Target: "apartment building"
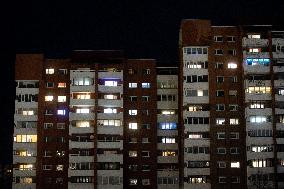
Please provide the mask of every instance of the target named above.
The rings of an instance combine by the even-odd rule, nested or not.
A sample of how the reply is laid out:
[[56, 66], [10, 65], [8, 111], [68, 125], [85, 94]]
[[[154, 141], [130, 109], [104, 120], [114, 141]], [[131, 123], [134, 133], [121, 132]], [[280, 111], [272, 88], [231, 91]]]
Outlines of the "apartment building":
[[70, 58], [58, 59], [47, 58], [42, 54], [18, 54], [16, 58], [16, 91], [15, 114], [13, 172], [13, 188], [70, 188], [80, 188], [84, 189], [95, 188], [151, 188], [178, 187], [179, 176], [178, 167], [178, 122], [177, 109], [178, 89], [177, 68], [156, 68], [155, 59], [126, 59], [121, 51], [75, 51]]
[[180, 32], [180, 55], [181, 59], [180, 70], [180, 110], [180, 120], [182, 124], [182, 133], [184, 152], [181, 156], [185, 165], [183, 172], [184, 177], [183, 188], [282, 188], [283, 188], [283, 156], [282, 151], [283, 142], [282, 138], [283, 110], [282, 93], [284, 72], [281, 67], [283, 63], [283, 31], [274, 31], [272, 26], [212, 26], [210, 20], [197, 20], [190, 19], [182, 21]]

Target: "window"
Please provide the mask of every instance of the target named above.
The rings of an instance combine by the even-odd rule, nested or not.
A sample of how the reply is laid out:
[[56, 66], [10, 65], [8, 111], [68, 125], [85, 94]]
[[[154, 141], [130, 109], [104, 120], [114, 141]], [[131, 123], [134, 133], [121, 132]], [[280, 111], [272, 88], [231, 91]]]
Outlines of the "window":
[[218, 69], [223, 69], [223, 67], [224, 63], [222, 62], [216, 62], [215, 64], [215, 68]]
[[115, 114], [118, 113], [117, 110], [118, 109], [112, 108], [106, 108], [105, 110], [104, 108], [104, 113], [110, 114], [114, 114], [113, 113]]
[[57, 129], [65, 129], [65, 123], [57, 123]]
[[228, 52], [229, 55], [231, 55], [235, 56], [236, 54], [236, 50], [234, 49], [229, 49]]
[[142, 138], [142, 143], [149, 143], [149, 138]]
[[90, 97], [90, 93], [78, 93], [80, 94], [75, 94], [75, 98], [78, 99], [90, 99], [91, 95]]
[[173, 130], [177, 129], [177, 124], [174, 122], [162, 122], [164, 123], [159, 123], [159, 129], [164, 130]]
[[32, 143], [37, 142], [37, 135], [16, 135], [14, 138], [14, 142], [23, 143], [27, 143], [25, 142], [29, 143]]
[[223, 83], [224, 81], [224, 76], [217, 76], [216, 78], [216, 82], [219, 83]]
[[217, 154], [226, 154], [226, 148], [217, 148]]
[[223, 104], [216, 104], [216, 111], [224, 111], [225, 109], [225, 105]]
[[150, 185], [150, 179], [142, 179], [142, 185]]
[[231, 162], [231, 168], [240, 168], [240, 162]]
[[118, 97], [117, 95], [107, 94], [108, 95], [104, 95], [104, 99], [114, 100], [119, 98]]
[[57, 115], [66, 115], [66, 110], [59, 109], [58, 111], [57, 109]]
[[131, 171], [137, 171], [138, 169], [138, 165], [128, 165], [128, 169]]
[[237, 147], [234, 147], [230, 148], [230, 153], [233, 154], [239, 154], [240, 153], [240, 149]]
[[53, 96], [49, 95], [50, 96], [45, 96], [45, 101], [53, 101]]
[[141, 154], [142, 157], [150, 157], [150, 151], [142, 151]]
[[225, 132], [217, 132], [217, 138], [220, 139], [226, 139], [226, 135]]
[[137, 101], [137, 96], [131, 96], [129, 97], [130, 101]]
[[187, 97], [192, 96], [208, 96], [208, 90], [188, 90], [187, 88], [186, 93], [186, 95]]
[[128, 69], [128, 74], [131, 75], [136, 74], [138, 72], [134, 69]]
[[150, 69], [143, 69], [142, 72], [145, 76], [146, 75], [150, 74]]
[[104, 84], [106, 86], [117, 86], [118, 84], [118, 82], [116, 81], [105, 81]]
[[190, 61], [191, 62], [185, 62], [184, 66], [185, 68], [196, 69], [207, 69], [208, 67], [208, 62], [206, 61], [198, 61], [194, 62]]
[[66, 96], [58, 96], [58, 102], [66, 102]]
[[230, 139], [239, 139], [239, 133], [237, 132], [231, 132], [230, 135]]
[[223, 50], [221, 49], [215, 49], [215, 55], [223, 55]]
[[66, 83], [58, 83], [58, 88], [66, 88]]
[[227, 38], [227, 42], [235, 42], [236, 40], [235, 36], [228, 36]]
[[142, 88], [150, 88], [150, 83], [142, 83]]
[[165, 150], [167, 151], [162, 151], [162, 156], [176, 156], [177, 155], [176, 151], [171, 151]]
[[226, 183], [226, 177], [222, 176], [219, 176], [218, 180], [220, 184], [221, 183]]
[[249, 107], [251, 109], [264, 109], [264, 103], [266, 102], [262, 101], [251, 101]]
[[162, 138], [161, 142], [164, 143], [175, 143], [176, 142], [174, 137], [162, 137]]
[[237, 96], [237, 90], [229, 90], [229, 96]]
[[54, 83], [52, 82], [46, 82], [46, 88], [53, 88], [54, 87]]
[[108, 119], [104, 120], [98, 120], [98, 125], [101, 126], [121, 126], [122, 124], [123, 123], [119, 120]]
[[228, 68], [231, 69], [236, 69], [237, 68], [237, 64], [235, 63], [228, 63]]
[[187, 117], [184, 121], [185, 124], [209, 124], [209, 118], [207, 117]]
[[138, 184], [138, 180], [136, 179], [129, 179], [129, 185], [137, 185]]
[[217, 42], [223, 42], [223, 37], [221, 36], [214, 36], [214, 41]]
[[46, 73], [47, 75], [54, 74], [54, 69], [52, 68], [48, 68], [50, 69], [46, 69]]
[[142, 169], [140, 170], [145, 171], [150, 171], [151, 169], [150, 165], [142, 165]]
[[207, 54], [208, 52], [208, 48], [206, 47], [184, 47], [184, 53], [187, 54]]
[[137, 115], [137, 110], [129, 110], [129, 115]]
[[247, 52], [254, 54], [252, 53], [257, 53], [261, 52], [261, 49], [259, 48], [249, 48], [249, 51]]
[[218, 161], [217, 164], [218, 168], [226, 168], [226, 162], [222, 161]]
[[163, 110], [162, 109], [161, 114], [166, 115], [174, 115], [175, 114], [175, 110]]
[[229, 110], [232, 111], [237, 111], [238, 109], [238, 105], [236, 104], [229, 104]]
[[44, 123], [44, 129], [51, 129], [53, 127], [53, 123]]
[[237, 81], [237, 76], [229, 76], [229, 81], [232, 83], [236, 83]]
[[231, 179], [231, 183], [240, 183], [240, 177], [236, 176], [232, 176]]
[[201, 147], [195, 146], [191, 147], [189, 147], [185, 148], [185, 152], [190, 153], [197, 154], [201, 153], [199, 154], [209, 154], [209, 147], [204, 146], [206, 147], [200, 146]]
[[249, 87], [246, 89], [246, 93], [250, 93], [263, 94], [267, 94], [271, 93], [271, 87]]
[[42, 170], [52, 170], [52, 165], [43, 165], [42, 168]]
[[137, 123], [129, 123], [129, 129], [137, 130]]
[[[93, 78], [87, 77], [83, 77], [81, 78], [75, 78], [73, 81], [73, 85], [76, 86], [89, 86], [93, 84]], [[111, 85], [111, 82], [110, 83]]]
[[216, 96], [219, 97], [224, 97], [224, 90], [217, 90], [216, 92]]
[[129, 83], [129, 88], [137, 88], [137, 83]]
[[90, 122], [88, 121], [76, 121], [75, 126], [76, 127], [90, 127]]
[[129, 151], [129, 157], [137, 157], [137, 151]]
[[216, 118], [216, 125], [225, 125], [225, 118]]
[[129, 138], [129, 143], [137, 143], [138, 140], [136, 139], [138, 138], [132, 137]]
[[261, 35], [259, 34], [248, 34], [248, 38], [253, 39], [260, 39]]
[[149, 101], [150, 97], [151, 96], [143, 96], [141, 97], [142, 101], [147, 102], [145, 101]]
[[250, 116], [249, 118], [249, 122], [254, 123], [263, 123], [268, 122], [268, 120], [266, 116]]
[[142, 129], [150, 129], [150, 124], [147, 123], [143, 123], [142, 125]]
[[63, 171], [63, 165], [56, 165], [56, 171]]
[[239, 123], [239, 119], [237, 118], [230, 118], [229, 120], [229, 124], [232, 125], [238, 125]]
[[90, 109], [86, 108], [77, 108], [76, 111], [76, 113], [82, 113], [83, 114], [90, 113]]
[[67, 69], [58, 69], [58, 74], [61, 75], [66, 75], [68, 73]]

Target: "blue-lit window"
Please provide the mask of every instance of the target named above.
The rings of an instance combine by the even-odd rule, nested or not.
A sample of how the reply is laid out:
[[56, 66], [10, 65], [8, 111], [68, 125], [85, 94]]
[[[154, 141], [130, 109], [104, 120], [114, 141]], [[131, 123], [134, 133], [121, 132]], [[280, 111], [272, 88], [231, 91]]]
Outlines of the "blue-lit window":
[[177, 129], [177, 124], [173, 122], [168, 122], [170, 123], [160, 123], [159, 125], [159, 129], [166, 130], [173, 130]]
[[271, 61], [267, 58], [247, 58], [246, 60], [246, 64], [249, 65], [253, 66], [256, 65], [261, 65], [268, 66], [270, 62]]
[[59, 109], [58, 111], [57, 109], [57, 115], [66, 115], [66, 110]]

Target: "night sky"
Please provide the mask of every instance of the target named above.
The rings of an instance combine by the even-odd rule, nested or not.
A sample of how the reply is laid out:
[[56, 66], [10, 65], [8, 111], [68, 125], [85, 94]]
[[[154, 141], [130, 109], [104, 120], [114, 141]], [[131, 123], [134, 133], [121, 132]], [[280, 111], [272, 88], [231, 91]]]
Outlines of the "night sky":
[[12, 153], [12, 139], [14, 104], [14, 56], [16, 52], [43, 52], [50, 57], [67, 56], [72, 49], [124, 49], [127, 58], [152, 58], [157, 59], [160, 66], [167, 65], [178, 65], [178, 36], [181, 19], [192, 18], [211, 19], [213, 25], [263, 24], [284, 25], [284, 0], [268, 0], [270, 1], [252, 0], [210, 0], [164, 1], [154, 0], [150, 1], [136, 0], [123, 1], [115, 0], [111, 1], [105, 0], [93, 0], [92, 3], [85, 1], [79, 1], [64, 3], [30, 3], [26, 1], [21, 1], [14, 5], [7, 6], [2, 6], [1, 16], [3, 20], [1, 29], [6, 35], [1, 35], [4, 39], [0, 41], [2, 66], [1, 71], [1, 82], [7, 92], [1, 92], [2, 107], [0, 116], [0, 162], [7, 162], [11, 161]]

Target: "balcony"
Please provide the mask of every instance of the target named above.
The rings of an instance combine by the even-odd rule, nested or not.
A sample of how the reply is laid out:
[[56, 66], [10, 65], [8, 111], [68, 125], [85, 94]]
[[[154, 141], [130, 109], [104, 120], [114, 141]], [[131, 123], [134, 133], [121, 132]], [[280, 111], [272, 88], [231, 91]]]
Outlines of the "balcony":
[[184, 175], [210, 175], [210, 168], [189, 168], [185, 167], [184, 170]]
[[245, 47], [264, 47], [268, 46], [269, 42], [269, 40], [267, 39], [251, 38], [246, 38], [244, 37], [242, 41], [242, 46]]
[[69, 141], [69, 149], [76, 148], [94, 148], [94, 142], [83, 142], [73, 141]]
[[211, 189], [211, 184], [209, 183], [200, 183], [196, 184], [190, 183], [184, 183], [184, 188], [197, 189]]
[[123, 126], [98, 126], [97, 129], [97, 134], [115, 135], [123, 135]]
[[37, 88], [16, 88], [16, 94], [39, 94], [39, 89]]
[[271, 81], [269, 80], [245, 80], [245, 87], [259, 86], [260, 87], [265, 86], [269, 87], [267, 86], [271, 86]]
[[256, 159], [262, 159], [273, 158], [274, 156], [274, 152], [249, 152], [251, 151], [247, 152], [247, 160]]
[[275, 109], [275, 114], [284, 114], [284, 109], [276, 108]]
[[36, 189], [36, 183], [27, 183], [29, 184], [25, 183], [11, 183], [13, 184], [12, 187], [14, 189]]
[[284, 85], [284, 80], [274, 80], [274, 86], [277, 87], [283, 87]]
[[122, 165], [123, 161], [123, 155], [121, 154], [98, 154], [97, 157], [97, 162], [120, 162]]
[[178, 163], [178, 156], [158, 156], [157, 159], [157, 163]]
[[204, 89], [208, 90], [209, 88], [209, 82], [200, 82], [188, 83], [184, 81], [183, 83], [183, 87], [193, 89]]
[[249, 137], [249, 135], [246, 139], [246, 143], [249, 144], [273, 144], [273, 138], [271, 137]]
[[14, 155], [13, 158], [13, 164], [21, 163], [25, 163], [30, 164], [36, 163], [36, 156], [20, 156]]
[[262, 129], [272, 129], [272, 123], [270, 122], [260, 123], [256, 123], [246, 122], [246, 131], [253, 130], [261, 128]]
[[178, 131], [176, 130], [162, 130], [158, 129], [157, 134], [157, 136], [178, 136]]
[[157, 149], [164, 150], [177, 150], [178, 148], [178, 144], [176, 143], [158, 143], [157, 145]]
[[70, 70], [70, 78], [82, 78], [84, 77], [95, 78], [95, 70], [82, 70], [84, 69], [80, 70], [79, 69], [77, 70]]
[[184, 160], [186, 161], [190, 160], [191, 161], [208, 161], [206, 160], [210, 161], [210, 154], [204, 154], [200, 153], [200, 154], [184, 153]]
[[95, 99], [70, 99], [70, 105], [95, 105]]
[[208, 124], [185, 124], [185, 127], [184, 132], [205, 132], [210, 130], [210, 125]]
[[245, 110], [246, 116], [255, 115], [265, 115], [263, 116], [268, 115], [272, 115], [272, 110], [271, 108], [259, 109], [251, 109], [247, 107]]
[[276, 138], [277, 144], [284, 144], [284, 138]]
[[111, 176], [117, 176], [121, 177], [123, 174], [123, 168], [120, 168], [120, 170], [97, 170], [97, 176], [103, 176], [101, 175], [106, 176], [104, 175]]
[[184, 146], [188, 147], [189, 146], [210, 146], [210, 139], [188, 139], [188, 138], [184, 140]]
[[198, 96], [194, 97], [190, 96], [192, 97], [183, 96], [184, 100], [183, 101], [183, 105], [185, 105], [189, 102], [193, 102], [197, 104], [208, 104], [209, 102], [209, 97], [207, 96]]
[[97, 119], [118, 119], [123, 120], [123, 114], [122, 112], [120, 113], [115, 113], [117, 114], [113, 113], [98, 113], [97, 115]]
[[[177, 101], [157, 101], [157, 109], [178, 109], [178, 103], [177, 99], [175, 100]], [[176, 95], [176, 98], [179, 96], [177, 95]]]
[[94, 170], [71, 170], [69, 167], [68, 172], [68, 177], [75, 176], [83, 176], [81, 175], [88, 176], [94, 176]]
[[166, 114], [158, 114], [157, 117], [157, 122], [178, 122], [178, 115], [176, 114], [164, 115]]
[[261, 58], [259, 59], [265, 58], [269, 58], [270, 56], [269, 52], [262, 52], [256, 53], [252, 53], [245, 51], [243, 51], [243, 58], [248, 58], [257, 59]]
[[14, 128], [14, 135], [21, 134], [25, 134], [36, 135], [37, 133], [37, 128]]
[[14, 114], [14, 121], [37, 121], [38, 120], [38, 116], [36, 115], [26, 115], [18, 114]]
[[123, 107], [123, 99], [116, 100], [104, 99], [98, 99], [98, 106], [109, 107]]
[[69, 114], [69, 118], [70, 122], [72, 120], [94, 120], [95, 118], [95, 113], [74, 113], [70, 112]]
[[260, 73], [258, 74], [264, 73], [268, 73], [270, 72], [270, 68], [269, 66], [261, 65], [244, 65], [244, 70], [246, 74], [251, 73]]
[[[74, 183], [68, 182], [68, 189], [94, 189], [94, 183]], [[106, 189], [106, 185], [99, 185], [97, 186], [101, 186], [105, 187], [102, 189]]]
[[21, 102], [15, 101], [15, 109], [20, 108], [38, 108], [38, 102]]
[[275, 97], [275, 101], [284, 101], [284, 95], [280, 95], [276, 94]]
[[69, 126], [69, 134], [75, 133], [79, 134], [78, 133], [80, 134], [81, 133], [94, 133], [94, 127], [77, 127]]
[[189, 54], [183, 53], [183, 60], [186, 61], [191, 61], [196, 62], [200, 61], [203, 62], [208, 61], [208, 54]]
[[193, 68], [189, 68], [183, 67], [183, 75], [208, 75], [209, 73], [208, 74], [208, 69], [202, 68], [197, 69]]
[[106, 149], [113, 148], [111, 149], [116, 148], [123, 149], [123, 141], [121, 140], [122, 141], [114, 142], [106, 142], [98, 141], [97, 144], [97, 148], [102, 148]]
[[210, 117], [210, 111], [183, 111], [183, 116], [186, 117]]
[[77, 162], [94, 162], [94, 156], [80, 156], [76, 155], [78, 156], [69, 155], [69, 161], [70, 163]]
[[13, 176], [27, 177], [28, 176], [36, 176], [36, 169], [28, 170], [19, 170], [18, 168], [14, 168], [13, 171]]
[[255, 100], [253, 101], [260, 100], [271, 100], [271, 94], [267, 93], [247, 93], [245, 94], [246, 102], [247, 102], [251, 100]]
[[284, 53], [282, 52], [272, 52], [273, 58], [274, 59], [284, 59]]
[[249, 167], [248, 165], [247, 170], [247, 172], [248, 176], [252, 174], [258, 174], [260, 171], [263, 175], [264, 174], [274, 173], [274, 167]]
[[21, 143], [20, 142], [18, 143], [19, 142], [14, 142], [13, 145], [13, 149], [33, 149], [31, 150], [36, 151], [37, 147], [37, 143], [23, 143], [25, 142]]
[[[277, 66], [273, 66], [273, 70], [275, 73], [280, 72], [284, 72], [284, 66], [279, 66], [275, 65]], [[284, 58], [284, 53], [283, 55], [283, 60]]]
[[116, 86], [112, 86], [98, 85], [98, 91], [102, 93], [123, 93], [123, 86], [121, 85]]
[[117, 72], [101, 71], [99, 70], [98, 74], [98, 78], [100, 79], [104, 79], [115, 78], [123, 80], [123, 71]]
[[85, 92], [87, 91], [93, 93], [95, 92], [95, 85], [78, 86], [71, 85], [70, 88], [70, 93], [75, 92]]

